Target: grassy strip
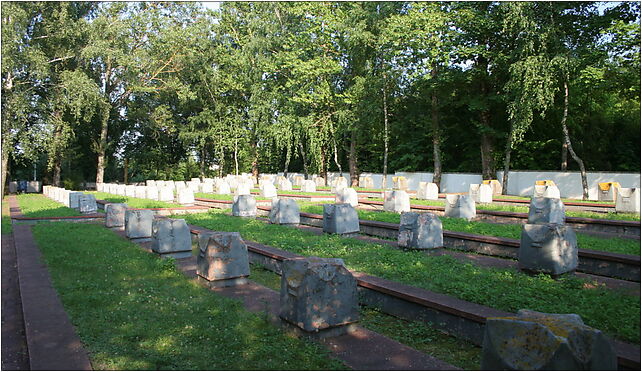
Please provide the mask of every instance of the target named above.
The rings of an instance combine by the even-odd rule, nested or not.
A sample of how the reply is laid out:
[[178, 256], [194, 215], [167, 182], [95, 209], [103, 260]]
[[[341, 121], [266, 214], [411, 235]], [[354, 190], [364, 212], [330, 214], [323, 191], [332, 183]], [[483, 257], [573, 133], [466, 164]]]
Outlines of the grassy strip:
[[461, 299], [512, 312], [522, 309], [529, 309], [551, 313], [576, 313], [582, 316], [585, 323], [630, 342], [640, 343], [640, 297], [631, 296], [621, 291], [608, 289], [596, 282], [569, 276], [554, 280], [547, 275], [530, 276], [513, 269], [479, 267], [469, 263], [464, 264], [449, 256], [433, 257], [417, 251], [402, 251], [379, 245], [333, 235], [320, 236], [290, 227], [268, 224], [252, 219], [237, 218], [225, 215], [225, 210], [214, 210], [206, 214], [183, 216], [189, 223], [220, 231], [238, 231], [245, 238], [306, 256], [341, 257], [349, 268], [399, 282], [454, 296]]
[[[389, 315], [370, 307], [361, 306], [359, 324], [366, 328], [386, 336], [408, 346], [466, 370], [479, 370], [481, 349], [473, 344], [446, 334], [420, 321], [408, 321]], [[252, 275], [252, 280], [276, 291], [280, 291], [281, 277], [259, 265], [252, 265], [251, 269]]]
[[[285, 191], [281, 190], [277, 190], [277, 194], [288, 194], [292, 195], [311, 196], [317, 196], [334, 197], [334, 194], [333, 194], [326, 192], [304, 192], [296, 190]], [[250, 191], [254, 192], [260, 192], [260, 189], [257, 188]]]
[[286, 336], [263, 317], [245, 311], [240, 302], [219, 296], [201, 287], [177, 271], [171, 260], [160, 260], [98, 225], [61, 223], [57, 224], [39, 224], [32, 229], [51, 273], [56, 288], [84, 344], [90, 352], [93, 368], [97, 370], [264, 370], [305, 369], [320, 370], [345, 368], [341, 363], [328, 357], [327, 353], [316, 345]]
[[2, 206], [1, 229], [1, 234], [11, 234], [12, 232], [12, 225], [8, 200], [5, 196], [2, 201]]
[[19, 194], [17, 197], [21, 211], [25, 217], [51, 217], [74, 216], [79, 216], [82, 214], [75, 209], [69, 208], [58, 202], [48, 198], [41, 194]]
[[118, 195], [102, 192], [88, 192], [95, 195], [96, 199], [108, 201], [114, 203], [126, 203], [128, 207], [133, 208], [174, 208], [181, 207], [181, 205], [176, 203], [172, 203], [152, 200]]
[[[520, 239], [523, 224], [498, 224], [476, 221], [467, 221], [463, 219], [456, 218], [440, 217], [444, 230], [456, 231], [484, 235], [516, 239]], [[586, 235], [587, 234], [577, 233], [578, 247], [584, 249], [632, 255], [640, 255], [640, 244], [637, 240], [618, 238], [603, 238]], [[396, 213], [383, 211], [364, 210], [358, 209], [357, 211], [360, 219], [386, 222], [399, 224], [400, 215]], [[322, 206], [308, 204], [301, 206], [301, 211], [311, 213], [322, 214], [324, 210]]]

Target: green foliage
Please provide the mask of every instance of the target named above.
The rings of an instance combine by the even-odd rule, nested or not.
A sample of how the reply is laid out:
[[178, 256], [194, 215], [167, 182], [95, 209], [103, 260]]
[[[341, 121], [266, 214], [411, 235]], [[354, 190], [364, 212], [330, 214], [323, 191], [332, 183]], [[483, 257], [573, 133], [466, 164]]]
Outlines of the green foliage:
[[629, 342], [639, 342], [640, 333], [640, 296], [629, 295], [617, 290], [610, 290], [599, 284], [570, 276], [566, 276], [556, 280], [546, 275], [530, 276], [513, 269], [507, 269], [479, 267], [471, 263], [463, 263], [450, 256], [430, 256], [422, 252], [397, 250], [389, 247], [334, 235], [319, 235], [285, 226], [267, 224], [253, 219], [238, 218], [225, 215], [223, 211], [213, 211], [208, 214], [190, 215], [183, 217], [190, 223], [218, 231], [237, 231], [246, 239], [255, 241], [306, 256], [331, 257], [341, 257], [350, 269], [410, 285], [454, 296], [461, 299], [512, 312], [525, 308], [543, 312], [579, 314], [587, 324]]
[[248, 313], [239, 301], [228, 299], [206, 290], [177, 271], [170, 261], [161, 260], [100, 226], [88, 224], [73, 224], [59, 223], [34, 226], [34, 235], [51, 273], [54, 285], [84, 345], [88, 349], [94, 369], [117, 370], [162, 370], [166, 369], [191, 370], [224, 369], [239, 370], [310, 369], [314, 370], [343, 369], [343, 365], [329, 357], [327, 352], [312, 343], [285, 336], [279, 329], [265, 321], [260, 315]]

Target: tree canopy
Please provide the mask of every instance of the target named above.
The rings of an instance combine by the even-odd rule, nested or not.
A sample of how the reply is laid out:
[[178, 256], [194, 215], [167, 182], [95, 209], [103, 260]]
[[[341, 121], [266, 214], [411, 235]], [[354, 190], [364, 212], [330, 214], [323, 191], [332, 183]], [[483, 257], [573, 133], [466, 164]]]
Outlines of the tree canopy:
[[[503, 163], [505, 169], [579, 169], [607, 171], [640, 171], [640, 3], [628, 2], [222, 2], [218, 10], [209, 10], [197, 3], [165, 2], [2, 2], [2, 169], [14, 178], [30, 178], [34, 165], [46, 183], [74, 185], [81, 181], [138, 181], [152, 178], [185, 179], [239, 172], [263, 173], [296, 172], [325, 175], [329, 170], [344, 172], [356, 183], [359, 172], [433, 171], [437, 180], [442, 172], [480, 172], [488, 180]], [[566, 161], [568, 152], [576, 162]]]

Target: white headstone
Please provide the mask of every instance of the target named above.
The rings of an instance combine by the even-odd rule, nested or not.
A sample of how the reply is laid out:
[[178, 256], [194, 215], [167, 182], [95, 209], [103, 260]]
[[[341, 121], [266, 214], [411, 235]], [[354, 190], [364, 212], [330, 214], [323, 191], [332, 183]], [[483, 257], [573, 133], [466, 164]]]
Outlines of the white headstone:
[[420, 182], [419, 187], [417, 191], [417, 199], [430, 200], [438, 200], [439, 196], [439, 192], [438, 187], [436, 183], [428, 182]]
[[617, 195], [616, 203], [615, 208], [616, 212], [636, 213], [640, 213], [640, 188], [619, 188]]
[[358, 206], [358, 196], [356, 190], [352, 188], [344, 188], [337, 191], [335, 195], [335, 203], [339, 204], [343, 204], [345, 203], [349, 204], [354, 207]]
[[493, 194], [492, 189], [490, 185], [482, 184], [470, 184], [469, 189], [469, 196], [477, 203], [492, 203], [492, 198]]
[[183, 205], [190, 206], [194, 205], [195, 200], [194, 197], [194, 193], [190, 190], [186, 188], [177, 191], [177, 203]]
[[301, 186], [301, 191], [304, 192], [316, 192], [316, 185], [314, 181], [310, 180], [304, 180]]

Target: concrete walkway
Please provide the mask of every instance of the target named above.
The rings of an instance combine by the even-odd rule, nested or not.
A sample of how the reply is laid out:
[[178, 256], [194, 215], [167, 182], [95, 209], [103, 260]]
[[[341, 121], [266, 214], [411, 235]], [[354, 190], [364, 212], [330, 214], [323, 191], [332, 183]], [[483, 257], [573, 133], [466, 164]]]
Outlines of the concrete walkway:
[[[13, 236], [15, 247], [19, 290], [24, 321], [24, 329], [29, 359], [30, 370], [92, 370], [88, 356], [73, 327], [52, 284], [50, 275], [38, 248], [29, 225], [13, 224]], [[9, 203], [12, 217], [22, 216], [15, 196], [9, 196]]]

